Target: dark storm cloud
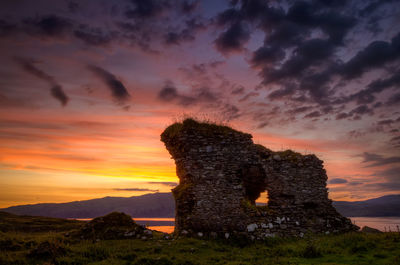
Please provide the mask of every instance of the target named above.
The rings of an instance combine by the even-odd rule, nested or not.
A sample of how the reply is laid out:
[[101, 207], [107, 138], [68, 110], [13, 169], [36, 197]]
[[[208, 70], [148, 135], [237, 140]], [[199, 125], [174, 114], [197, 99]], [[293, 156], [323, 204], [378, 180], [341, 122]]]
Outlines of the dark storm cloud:
[[218, 50], [223, 53], [227, 53], [235, 51], [240, 51], [243, 49], [243, 45], [250, 39], [250, 33], [249, 31], [243, 23], [238, 22], [233, 24], [215, 40], [215, 44]]
[[[359, 16], [357, 8], [367, 7], [372, 1], [353, 6], [347, 1], [289, 1], [282, 4], [271, 4], [266, 1], [231, 1], [231, 6], [217, 15], [216, 20], [216, 26], [224, 30], [215, 41], [217, 49], [223, 53], [243, 50], [244, 45], [248, 42], [251, 32], [256, 28], [265, 32], [264, 44], [253, 51], [250, 60], [251, 65], [258, 70], [264, 84], [270, 91], [268, 98], [273, 101], [288, 100], [294, 102], [314, 102], [320, 105], [319, 109], [314, 109], [314, 114], [335, 112], [334, 105], [356, 102], [360, 106], [336, 114], [338, 119], [352, 118], [359, 119], [364, 115], [374, 115], [374, 109], [383, 105], [366, 106], [366, 104], [375, 103], [377, 94], [389, 88], [396, 86], [399, 81], [397, 74], [371, 82], [366, 88], [349, 96], [344, 96], [338, 92], [349, 81], [361, 77], [368, 71], [382, 68], [400, 58], [400, 33], [389, 41], [373, 41], [355, 53], [348, 61], [338, 55], [338, 51], [349, 48], [348, 43], [344, 41], [351, 30], [365, 26], [366, 20]], [[397, 104], [400, 98], [392, 97], [387, 103], [391, 105]], [[242, 35], [242, 25], [246, 25], [249, 29]], [[330, 108], [327, 112], [321, 109], [326, 107]]]
[[239, 102], [243, 102], [248, 100], [249, 98], [259, 96], [259, 93], [255, 92], [250, 92], [248, 93], [243, 97], [240, 99], [239, 98]]
[[[93, 46], [105, 46], [113, 41], [118, 39], [118, 32], [99, 27], [93, 27], [88, 24], [80, 23], [71, 19], [52, 14], [44, 16], [32, 18], [25, 18], [19, 27], [13, 26], [14, 33], [23, 33], [44, 38], [58, 39], [69, 38], [75, 38], [84, 42], [85, 44]], [[6, 29], [0, 31], [5, 31], [6, 33], [10, 31], [10, 26], [4, 25], [3, 27], [0, 20], [0, 29], [4, 27]]]
[[55, 15], [48, 15], [42, 17], [31, 19], [33, 18], [29, 18], [24, 20], [24, 24], [32, 28], [29, 32], [37, 35], [49, 37], [59, 37], [63, 35], [72, 30], [73, 26], [73, 22], [69, 19], [65, 18]]
[[273, 28], [273, 32], [266, 37], [264, 46], [266, 44], [270, 45], [275, 48], [286, 48], [294, 46], [301, 44], [305, 37], [309, 36], [309, 30], [302, 26], [289, 21], [285, 21]]
[[350, 114], [363, 115], [368, 114], [372, 115], [373, 114], [373, 110], [367, 107], [369, 106], [366, 105], [361, 105], [357, 107], [350, 112]]
[[373, 115], [374, 113], [374, 109], [370, 108], [366, 105], [361, 105], [353, 109], [349, 112], [348, 113], [344, 112], [338, 113], [336, 116], [336, 120], [340, 120], [345, 119], [352, 117], [354, 121], [355, 120], [359, 120], [364, 115]]
[[157, 0], [130, 0], [131, 5], [128, 10], [126, 10], [125, 14], [127, 18], [136, 19], [143, 19], [152, 18], [157, 16], [162, 13], [165, 9], [167, 9], [171, 7], [169, 1]]
[[184, 41], [189, 41], [194, 40], [194, 36], [188, 33], [190, 32], [182, 31], [178, 33], [174, 32], [169, 32], [164, 36], [165, 40], [165, 43], [169, 45], [178, 45], [182, 43]]
[[[369, 83], [366, 88], [345, 98], [344, 98], [340, 101], [343, 103], [354, 101], [358, 104], [367, 104], [375, 102], [376, 98], [375, 94], [377, 94], [389, 88], [399, 86], [400, 84], [400, 73], [396, 73], [394, 74], [388, 78], [384, 79], [380, 78]], [[373, 107], [376, 108], [381, 106], [377, 105]], [[391, 105], [390, 102], [389, 105]]]
[[390, 125], [394, 123], [396, 121], [389, 119], [385, 119], [387, 120], [380, 120], [378, 123], [378, 125]]
[[56, 84], [51, 89], [51, 95], [55, 98], [60, 101], [60, 103], [64, 106], [66, 105], [69, 99], [68, 98], [64, 92], [61, 86]]
[[[337, 67], [335, 63], [331, 63], [329, 67], [324, 71], [307, 75], [303, 75], [303, 76], [299, 78], [300, 86], [299, 84], [299, 89], [304, 92], [308, 92], [308, 96], [311, 100], [320, 104], [323, 109], [332, 108], [329, 104], [329, 98], [332, 93], [329, 86], [331, 78], [332, 73], [336, 67]], [[327, 112], [324, 109], [323, 112]]]
[[113, 190], [118, 191], [143, 191], [156, 192], [160, 191], [158, 189], [154, 189], [140, 188], [116, 188]]
[[305, 112], [310, 110], [313, 108], [310, 106], [301, 106], [303, 107], [299, 107], [289, 110], [288, 113], [291, 114], [295, 115], [296, 114]]
[[377, 154], [365, 152], [361, 155], [364, 158], [363, 163], [370, 163], [365, 167], [374, 167], [379, 166], [396, 163], [400, 163], [400, 157], [396, 156], [392, 157], [384, 157], [378, 154]]
[[396, 94], [391, 95], [387, 102], [385, 103], [390, 106], [393, 105], [399, 105], [400, 103], [400, 93], [396, 93]]
[[130, 95], [124, 85], [115, 75], [100, 67], [92, 65], [88, 65], [88, 69], [92, 72], [100, 79], [105, 83], [112, 93], [113, 98], [118, 102], [121, 103], [129, 99]]
[[186, 21], [185, 22], [185, 28], [178, 32], [171, 31], [164, 35], [164, 40], [166, 44], [171, 45], [178, 45], [186, 41], [191, 41], [195, 40], [196, 33], [201, 30], [207, 29], [206, 28], [206, 27], [203, 23], [198, 21], [195, 19], [191, 19]]
[[335, 118], [336, 120], [340, 120], [348, 118], [352, 116], [352, 114], [347, 113], [343, 112], [338, 114], [337, 114]]
[[74, 31], [74, 36], [79, 39], [81, 40], [86, 44], [92, 46], [106, 46], [112, 42], [117, 36], [117, 32], [110, 32], [106, 31], [101, 28], [92, 28], [85, 25], [81, 25], [80, 28]]
[[160, 90], [157, 97], [163, 101], [167, 101], [168, 102], [174, 100], [179, 97], [177, 90], [171, 83], [168, 83]]
[[217, 25], [222, 26], [224, 26], [230, 23], [232, 23], [240, 21], [242, 18], [239, 10], [232, 8], [230, 8], [218, 14], [217, 19]]
[[382, 6], [386, 4], [387, 4], [397, 1], [395, 0], [376, 0], [378, 1], [373, 1], [367, 4], [363, 9], [359, 11], [359, 13], [361, 16], [365, 16], [369, 15], [373, 13], [377, 10]]
[[281, 68], [277, 69], [264, 69], [263, 73], [264, 83], [268, 84], [272, 82], [279, 82], [287, 78], [292, 78], [300, 74], [313, 64], [317, 64], [322, 61], [328, 59], [333, 53], [334, 47], [329, 41], [321, 39], [312, 39], [305, 42], [297, 48], [293, 53], [294, 55], [283, 64]]
[[282, 88], [274, 91], [269, 94], [268, 97], [271, 100], [279, 100], [288, 96], [294, 95], [296, 87], [290, 83]]
[[400, 84], [400, 72], [394, 74], [390, 77], [385, 79], [378, 79], [370, 83], [367, 88], [368, 88], [370, 93], [379, 92], [380, 92], [385, 89], [388, 88], [395, 86], [399, 86]]
[[329, 37], [331, 42], [340, 45], [342, 45], [343, 40], [347, 33], [352, 28], [356, 25], [356, 19], [353, 17], [343, 15], [337, 12], [327, 12], [320, 15], [317, 20], [315, 26], [319, 26]]
[[251, 62], [253, 66], [263, 66], [267, 65], [272, 64], [283, 59], [285, 56], [285, 52], [280, 47], [272, 46], [262, 46], [253, 53], [252, 57]]
[[245, 92], [245, 88], [243, 86], [239, 86], [239, 87], [234, 88], [231, 93], [233, 95], [240, 95], [244, 93]]
[[357, 78], [361, 76], [365, 72], [372, 69], [383, 66], [387, 63], [395, 60], [400, 57], [400, 33], [393, 38], [391, 42], [379, 41], [375, 41], [369, 44], [367, 47], [360, 51], [352, 58], [346, 63], [343, 66], [341, 70], [341, 74], [345, 80]]
[[[193, 41], [199, 31], [206, 29], [205, 21], [199, 11], [199, 1], [163, 0], [122, 0], [111, 3], [106, 2], [99, 4], [94, 1], [88, 1], [83, 4], [73, 1], [66, 1], [62, 4], [54, 4], [54, 9], [48, 14], [35, 13], [31, 15], [21, 15], [27, 13], [20, 10], [14, 10], [17, 16], [13, 16], [13, 20], [0, 19], [0, 37], [22, 36], [27, 37], [27, 35], [34, 38], [74, 41], [79, 40], [90, 46], [110, 48], [111, 44], [122, 43], [138, 47], [145, 52], [154, 53], [156, 44], [180, 44], [187, 41]], [[107, 23], [98, 23], [101, 21], [107, 21]], [[64, 12], [60, 11], [66, 9]]]
[[52, 96], [60, 102], [62, 106], [64, 106], [68, 103], [69, 99], [68, 97], [63, 90], [61, 85], [54, 79], [54, 77], [46, 73], [35, 66], [35, 60], [19, 57], [14, 57], [14, 60], [21, 66], [24, 71], [44, 81], [45, 81], [51, 86], [50, 91]]
[[318, 111], [313, 111], [315, 112], [308, 113], [308, 114], [303, 117], [306, 118], [311, 118], [309, 119], [317, 118], [323, 115]]
[[70, 1], [69, 3], [68, 1], [68, 10], [72, 13], [74, 13], [78, 11], [80, 6], [79, 3], [78, 3], [74, 1]]
[[355, 17], [345, 16], [335, 11], [331, 10], [321, 12], [317, 12], [322, 8], [318, 5], [318, 1], [310, 2], [300, 1], [296, 1], [289, 9], [287, 15], [287, 19], [296, 23], [302, 25], [309, 27], [320, 27], [325, 33], [329, 35], [330, 39], [332, 42], [340, 44], [343, 38], [346, 34], [350, 28], [351, 28], [355, 25], [356, 21]]
[[349, 182], [345, 179], [341, 178], [334, 178], [329, 180], [329, 184], [344, 184]]
[[0, 37], [3, 37], [13, 35], [18, 30], [17, 25], [11, 23], [4, 20], [0, 19]]
[[199, 5], [199, 1], [195, 0], [197, 1], [190, 1], [184, 0], [181, 5], [181, 9], [183, 13], [190, 13], [194, 11]]

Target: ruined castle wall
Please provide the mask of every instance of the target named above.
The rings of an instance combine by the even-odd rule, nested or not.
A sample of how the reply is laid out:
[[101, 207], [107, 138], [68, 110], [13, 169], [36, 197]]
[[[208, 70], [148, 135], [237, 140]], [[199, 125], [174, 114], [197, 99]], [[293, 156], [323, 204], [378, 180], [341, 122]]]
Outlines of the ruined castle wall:
[[[339, 215], [333, 207], [328, 197], [326, 185], [327, 177], [321, 160], [313, 155], [304, 156], [291, 151], [279, 152], [273, 152], [259, 145], [254, 145], [251, 135], [239, 132], [226, 127], [200, 123], [192, 120], [186, 120], [182, 123], [175, 124], [165, 130], [161, 137], [176, 164], [177, 174], [180, 180], [179, 184], [173, 191], [176, 204], [176, 233], [181, 234], [203, 235], [210, 234], [224, 236], [237, 233], [245, 234], [255, 238], [261, 238], [278, 235], [287, 236], [301, 236], [310, 231], [327, 233], [351, 230], [355, 228], [348, 219]], [[269, 202], [267, 207], [256, 207], [254, 201], [263, 190], [268, 190]]]

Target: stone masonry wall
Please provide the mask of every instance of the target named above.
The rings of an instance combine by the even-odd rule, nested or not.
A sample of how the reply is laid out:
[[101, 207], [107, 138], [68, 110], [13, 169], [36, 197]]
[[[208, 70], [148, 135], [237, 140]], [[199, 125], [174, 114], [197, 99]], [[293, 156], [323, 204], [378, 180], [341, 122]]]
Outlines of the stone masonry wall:
[[[276, 236], [303, 236], [306, 232], [329, 233], [349, 231], [359, 229], [350, 220], [340, 215], [330, 203], [326, 186], [327, 176], [322, 163], [315, 155], [302, 155], [292, 151], [274, 152], [260, 145], [253, 144], [251, 135], [234, 130], [228, 127], [198, 122], [189, 118], [181, 123], [174, 123], [162, 133], [161, 138], [176, 164], [176, 171], [181, 183], [173, 190], [176, 206], [175, 233], [197, 236], [213, 236], [228, 237], [237, 234], [259, 239]], [[256, 206], [255, 201], [264, 190], [268, 191], [269, 200], [267, 206]]]

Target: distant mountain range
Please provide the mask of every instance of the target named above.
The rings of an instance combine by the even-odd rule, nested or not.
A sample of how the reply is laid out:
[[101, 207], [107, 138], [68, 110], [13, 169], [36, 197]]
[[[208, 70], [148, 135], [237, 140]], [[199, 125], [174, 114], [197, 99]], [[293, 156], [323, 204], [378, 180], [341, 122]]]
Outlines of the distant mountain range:
[[[153, 193], [140, 196], [128, 197], [108, 197], [97, 199], [64, 203], [45, 203], [29, 205], [23, 205], [0, 209], [2, 211], [22, 215], [42, 216], [64, 218], [92, 218], [105, 215], [114, 211], [123, 212], [137, 218], [142, 217], [159, 217], [161, 218], [174, 217], [174, 200], [171, 193]], [[334, 201], [333, 204], [342, 215], [349, 217], [377, 217], [400, 216], [400, 195], [390, 195], [368, 200], [351, 202], [343, 201]]]
[[334, 201], [333, 204], [336, 209], [343, 215], [349, 217], [379, 217], [400, 216], [400, 195], [388, 195], [377, 198], [361, 201], [348, 202], [346, 201]]
[[11, 213], [21, 215], [42, 216], [64, 218], [92, 218], [105, 215], [114, 211], [123, 212], [133, 217], [174, 217], [174, 209], [175, 207], [172, 193], [153, 193], [140, 196], [126, 197], [107, 197], [96, 199], [63, 203], [42, 203], [38, 204], [14, 206], [0, 210]]

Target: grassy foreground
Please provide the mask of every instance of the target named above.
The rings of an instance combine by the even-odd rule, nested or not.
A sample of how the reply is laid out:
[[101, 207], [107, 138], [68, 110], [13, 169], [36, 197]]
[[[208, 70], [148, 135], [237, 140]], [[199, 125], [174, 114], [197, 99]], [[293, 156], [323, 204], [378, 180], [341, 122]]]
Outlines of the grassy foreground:
[[[61, 229], [61, 221], [56, 221], [56, 231], [50, 231], [49, 220], [44, 223], [47, 231], [37, 230], [39, 218], [30, 219], [35, 221], [35, 230], [29, 232], [26, 228], [29, 223], [29, 218], [18, 223], [10, 231], [10, 226], [4, 226], [5, 221], [0, 222], [0, 264], [166, 264], [266, 264], [400, 264], [400, 235], [396, 233], [366, 234], [362, 233], [352, 233], [340, 235], [327, 235], [321, 236], [309, 235], [302, 239], [290, 239], [274, 238], [261, 242], [246, 244], [241, 240], [211, 240], [187, 238], [173, 239], [165, 239], [161, 233], [155, 233], [153, 239], [102, 240], [98, 241], [73, 239], [64, 235], [72, 227], [79, 227], [79, 223], [66, 222], [65, 231]], [[18, 229], [20, 223], [24, 223], [24, 230]]]

